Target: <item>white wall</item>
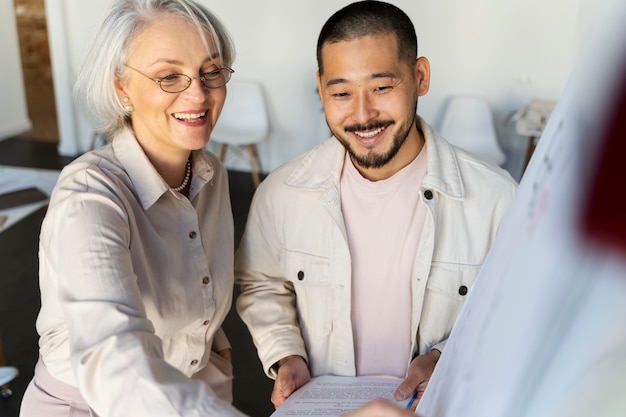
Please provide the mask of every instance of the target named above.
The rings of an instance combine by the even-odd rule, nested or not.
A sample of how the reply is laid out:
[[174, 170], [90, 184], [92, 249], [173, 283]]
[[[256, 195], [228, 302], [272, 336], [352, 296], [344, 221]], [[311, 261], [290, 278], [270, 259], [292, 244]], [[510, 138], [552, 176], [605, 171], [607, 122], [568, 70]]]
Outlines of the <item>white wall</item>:
[[[447, 100], [453, 94], [475, 94], [485, 97], [492, 105], [499, 128], [502, 145], [510, 156], [509, 170], [517, 177], [527, 141], [515, 135], [512, 125], [503, 126], [508, 116], [533, 98], [557, 99], [568, 78], [574, 62], [581, 29], [578, 0], [527, 0], [523, 2], [496, 0], [390, 0], [404, 9], [414, 21], [420, 42], [419, 54], [428, 57], [431, 63], [432, 77], [430, 93], [420, 100], [418, 112], [437, 128]], [[323, 23], [332, 13], [350, 2], [339, 0], [292, 1], [286, 0], [236, 0], [222, 1], [200, 0], [222, 18], [230, 30], [237, 46], [236, 77], [259, 79], [267, 92], [271, 113], [272, 133], [270, 138], [260, 149], [265, 171], [271, 170], [290, 158], [325, 139], [327, 133], [319, 100], [315, 92], [315, 48], [318, 33]], [[72, 118], [75, 114], [69, 99], [69, 89], [82, 52], [110, 0], [47, 0], [48, 18], [56, 93], [63, 92], [65, 104], [58, 101], [60, 117]], [[80, 116], [73, 120], [59, 121], [61, 134], [60, 153], [73, 154], [85, 151], [89, 142], [90, 128]]]
[[0, 67], [0, 111], [0, 140], [31, 130], [32, 124], [28, 116], [22, 71], [17, 28], [14, 9], [12, 1], [0, 1], [0, 55], [3, 61]]

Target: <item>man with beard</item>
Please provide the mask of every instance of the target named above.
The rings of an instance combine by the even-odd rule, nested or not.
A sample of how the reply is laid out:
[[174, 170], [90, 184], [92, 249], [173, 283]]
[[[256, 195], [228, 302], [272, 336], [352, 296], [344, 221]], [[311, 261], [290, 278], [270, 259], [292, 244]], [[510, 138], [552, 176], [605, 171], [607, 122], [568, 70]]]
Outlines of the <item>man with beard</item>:
[[318, 87], [327, 122], [333, 137], [272, 172], [259, 187], [250, 210], [247, 226], [236, 257], [235, 277], [242, 289], [236, 307], [251, 332], [266, 374], [276, 379], [271, 399], [276, 407], [311, 377], [324, 374], [345, 375], [394, 375], [404, 379], [394, 394], [398, 400], [416, 394], [418, 402], [433, 371], [461, 307], [488, 252], [516, 190], [516, 183], [506, 171], [451, 145], [416, 114], [418, 98], [429, 90], [430, 68], [427, 58], [417, 56], [417, 38], [411, 19], [394, 5], [377, 1], [359, 1], [336, 12], [322, 27], [317, 46]]

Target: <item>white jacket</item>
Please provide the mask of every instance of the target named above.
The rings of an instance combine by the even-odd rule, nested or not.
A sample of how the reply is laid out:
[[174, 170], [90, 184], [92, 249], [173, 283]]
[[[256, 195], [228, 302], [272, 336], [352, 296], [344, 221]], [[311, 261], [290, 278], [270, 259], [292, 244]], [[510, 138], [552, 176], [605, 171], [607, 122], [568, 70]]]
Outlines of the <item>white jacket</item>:
[[[253, 199], [246, 229], [235, 259], [235, 281], [241, 285], [241, 294], [237, 301], [238, 311], [250, 331], [267, 375], [274, 378], [273, 364], [283, 357], [292, 354], [303, 356], [308, 362], [313, 376], [328, 374], [352, 376], [356, 373], [351, 323], [351, 260], [341, 208], [339, 185], [345, 154], [343, 146], [333, 137], [275, 170], [260, 185]], [[517, 185], [507, 172], [451, 145], [422, 120], [417, 118], [425, 137], [428, 164], [426, 176], [416, 187], [428, 209], [415, 267], [411, 329], [416, 336], [412, 343], [412, 355], [423, 354], [434, 348], [442, 350], [469, 290], [491, 246], [503, 218], [514, 196]]]

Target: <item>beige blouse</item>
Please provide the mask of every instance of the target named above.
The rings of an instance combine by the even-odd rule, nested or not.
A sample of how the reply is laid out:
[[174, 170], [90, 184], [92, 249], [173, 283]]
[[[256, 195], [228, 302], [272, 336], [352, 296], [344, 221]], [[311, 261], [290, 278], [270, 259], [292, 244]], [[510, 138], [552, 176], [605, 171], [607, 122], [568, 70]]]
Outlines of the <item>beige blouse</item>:
[[52, 375], [63, 382], [77, 387], [89, 405], [100, 415], [144, 415], [149, 408], [151, 416], [170, 415], [240, 415], [224, 403], [218, 401], [206, 384], [188, 379], [208, 364], [212, 344], [218, 349], [228, 347], [228, 342], [218, 330], [231, 305], [233, 278], [233, 225], [226, 171], [217, 158], [204, 150], [193, 152], [193, 172], [189, 198], [171, 190], [148, 160], [131, 132], [127, 131], [114, 139], [111, 144], [81, 156], [64, 169], [52, 194], [49, 208], [41, 229], [39, 257], [42, 306], [37, 321], [41, 357]]

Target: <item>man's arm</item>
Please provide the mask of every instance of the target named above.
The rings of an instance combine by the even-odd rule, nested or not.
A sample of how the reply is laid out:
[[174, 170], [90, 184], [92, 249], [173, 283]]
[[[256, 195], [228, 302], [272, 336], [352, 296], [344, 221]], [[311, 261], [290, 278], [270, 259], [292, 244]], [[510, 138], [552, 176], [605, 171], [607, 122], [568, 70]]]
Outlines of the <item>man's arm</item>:
[[275, 199], [268, 195], [267, 184], [262, 184], [257, 190], [250, 209], [245, 231], [235, 257], [235, 282], [240, 285], [241, 292], [236, 301], [237, 311], [249, 330], [266, 374], [271, 378], [277, 377], [273, 364], [290, 355], [299, 355], [308, 360], [307, 354], [298, 323], [296, 308], [296, 299], [293, 285], [284, 275], [281, 263], [284, 250], [280, 221], [276, 219], [276, 212], [280, 210], [273, 203]]

